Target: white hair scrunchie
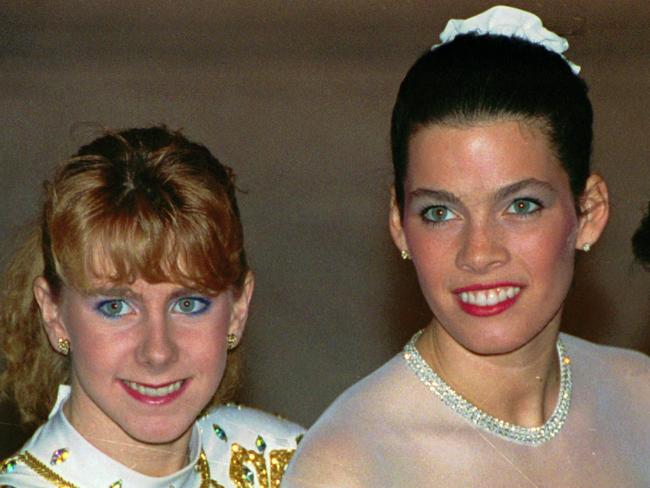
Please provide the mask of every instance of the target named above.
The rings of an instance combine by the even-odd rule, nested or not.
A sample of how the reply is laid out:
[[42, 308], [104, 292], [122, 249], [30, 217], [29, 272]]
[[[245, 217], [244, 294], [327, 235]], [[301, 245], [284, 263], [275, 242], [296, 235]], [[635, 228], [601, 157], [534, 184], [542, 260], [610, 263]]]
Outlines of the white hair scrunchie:
[[[535, 15], [527, 11], [507, 6], [495, 6], [473, 17], [466, 19], [450, 19], [439, 37], [443, 44], [450, 42], [458, 35], [470, 33], [502, 35], [512, 37], [517, 37], [543, 46], [549, 50], [561, 55], [576, 75], [580, 73], [580, 67], [567, 59], [563, 54], [570, 46], [566, 39], [543, 27], [541, 19]], [[431, 48], [434, 49], [442, 44], [437, 44]]]

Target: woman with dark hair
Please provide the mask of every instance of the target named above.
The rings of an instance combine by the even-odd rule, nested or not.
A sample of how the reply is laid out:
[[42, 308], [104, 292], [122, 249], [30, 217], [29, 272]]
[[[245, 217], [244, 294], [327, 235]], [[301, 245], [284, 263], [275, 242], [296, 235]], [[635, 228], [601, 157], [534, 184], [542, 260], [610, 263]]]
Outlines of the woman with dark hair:
[[642, 263], [646, 268], [650, 268], [650, 204], [649, 202], [647, 211], [641, 222], [639, 227], [635, 232], [632, 239], [633, 252], [638, 261]]
[[0, 333], [6, 368], [0, 377], [2, 392], [16, 402], [25, 425], [41, 426], [21, 450], [0, 465], [0, 485], [20, 487], [110, 487], [114, 488], [247, 487], [278, 486], [302, 429], [294, 424], [252, 409], [222, 404], [230, 398], [238, 382], [239, 349], [253, 289], [253, 278], [246, 261], [240, 217], [235, 195], [234, 174], [203, 146], [161, 126], [108, 133], [80, 149], [77, 154], [59, 166], [52, 181], [47, 183], [41, 222], [11, 262], [3, 281]]
[[579, 69], [562, 56], [567, 41], [543, 28], [540, 20], [529, 12], [497, 6], [472, 19], [450, 21], [439, 44], [416, 61], [401, 84], [392, 115], [391, 141], [395, 177], [389, 216], [391, 235], [403, 259], [411, 260], [433, 317], [424, 330], [417, 333], [398, 356], [341, 395], [306, 435], [284, 479], [287, 487], [569, 486], [573, 487], [650, 486], [650, 359], [637, 352], [596, 345], [559, 332], [563, 306], [573, 278], [575, 251], [588, 252], [598, 239], [608, 220], [608, 191], [603, 179], [590, 171], [592, 108]]

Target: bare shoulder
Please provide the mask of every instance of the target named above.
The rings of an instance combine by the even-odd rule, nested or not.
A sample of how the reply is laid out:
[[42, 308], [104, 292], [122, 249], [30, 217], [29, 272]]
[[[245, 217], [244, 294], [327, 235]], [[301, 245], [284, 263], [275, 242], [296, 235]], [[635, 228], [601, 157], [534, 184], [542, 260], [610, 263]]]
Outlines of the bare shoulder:
[[351, 387], [338, 397], [306, 434], [294, 456], [283, 481], [283, 487], [321, 488], [326, 487], [348, 488], [367, 487], [377, 471], [377, 444], [382, 442], [387, 432], [393, 431], [395, 426], [404, 420], [400, 403], [405, 396], [399, 389], [404, 385], [400, 376], [405, 374], [406, 370], [400, 357], [396, 356], [382, 367]]
[[562, 334], [561, 338], [567, 346], [569, 355], [575, 356], [591, 367], [597, 367], [610, 371], [611, 375], [629, 377], [637, 377], [647, 380], [650, 376], [650, 357], [643, 353], [635, 350], [612, 346], [597, 344], [566, 334]]
[[316, 435], [308, 436], [302, 441], [291, 462], [285, 474], [282, 486], [289, 488], [321, 488], [325, 487], [354, 488], [366, 486], [367, 474], [364, 469], [369, 463], [367, 457], [370, 450], [359, 444], [359, 437], [353, 432], [342, 428], [329, 431], [319, 429]]

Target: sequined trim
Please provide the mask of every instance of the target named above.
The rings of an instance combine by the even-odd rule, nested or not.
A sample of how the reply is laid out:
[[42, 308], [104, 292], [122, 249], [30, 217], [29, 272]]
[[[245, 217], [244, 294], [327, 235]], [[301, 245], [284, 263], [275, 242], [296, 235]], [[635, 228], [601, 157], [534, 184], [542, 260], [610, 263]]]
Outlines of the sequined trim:
[[270, 461], [270, 487], [275, 488], [280, 487], [281, 482], [286, 469], [295, 451], [296, 450], [272, 450], [269, 455]]
[[[51, 483], [57, 488], [80, 488], [75, 485], [65, 480], [27, 451], [26, 451], [2, 463], [2, 469], [11, 461], [21, 462], [38, 474], [42, 478]], [[210, 478], [210, 470], [206, 455], [202, 449], [194, 469], [200, 474], [201, 480], [200, 488], [225, 488]], [[121, 486], [121, 481], [114, 483], [110, 486]]]
[[201, 480], [200, 488], [225, 488], [219, 484], [215, 481], [211, 479], [210, 467], [205, 453], [202, 449], [198, 461], [195, 468], [200, 474]]
[[264, 456], [260, 453], [253, 450], [249, 450], [235, 443], [231, 447], [231, 459], [229, 471], [230, 478], [237, 488], [253, 488], [258, 486], [261, 488], [275, 488], [279, 487], [286, 468], [295, 450], [273, 450], [269, 452], [270, 467], [270, 471], [267, 467]]
[[403, 357], [421, 382], [425, 384], [443, 403], [474, 425], [484, 430], [509, 440], [528, 445], [540, 445], [550, 440], [560, 431], [564, 424], [570, 407], [572, 392], [572, 380], [570, 364], [570, 359], [566, 354], [564, 345], [558, 337], [557, 350], [560, 361], [560, 385], [558, 402], [553, 413], [542, 426], [530, 428], [516, 425], [492, 416], [475, 406], [456, 392], [436, 374], [417, 351], [415, 344], [423, 331], [419, 331], [411, 339], [404, 348]]
[[15, 457], [24, 464], [38, 474], [42, 478], [51, 483], [57, 488], [79, 488], [75, 485], [67, 481], [54, 472], [46, 465], [40, 461], [29, 452], [26, 451]]

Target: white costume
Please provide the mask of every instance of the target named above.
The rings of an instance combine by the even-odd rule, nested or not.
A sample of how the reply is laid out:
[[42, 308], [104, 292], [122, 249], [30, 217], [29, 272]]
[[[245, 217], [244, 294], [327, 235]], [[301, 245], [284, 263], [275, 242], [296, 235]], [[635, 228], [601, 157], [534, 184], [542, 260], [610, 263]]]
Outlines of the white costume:
[[156, 488], [277, 487], [303, 431], [298, 425], [254, 409], [232, 405], [217, 407], [195, 423], [190, 440], [189, 464], [176, 473], [160, 478], [143, 475], [115, 461], [94, 447], [73, 428], [64, 415], [62, 408], [69, 395], [70, 387], [60, 386], [58, 399], [48, 419], [16, 455], [4, 461], [0, 469], [0, 485], [18, 488]]
[[434, 392], [430, 367], [423, 368], [420, 356], [407, 346], [405, 351], [341, 395], [308, 432], [287, 471], [282, 486], [287, 488], [356, 487], [434, 488], [454, 487], [570, 487], [575, 488], [650, 487], [650, 358], [638, 352], [593, 344], [562, 333], [561, 357], [570, 369], [566, 418], [562, 419], [562, 398], [558, 403], [560, 420], [547, 435], [536, 436], [535, 429], [528, 429], [528, 441], [520, 442], [500, 424], [487, 422], [469, 409]]

